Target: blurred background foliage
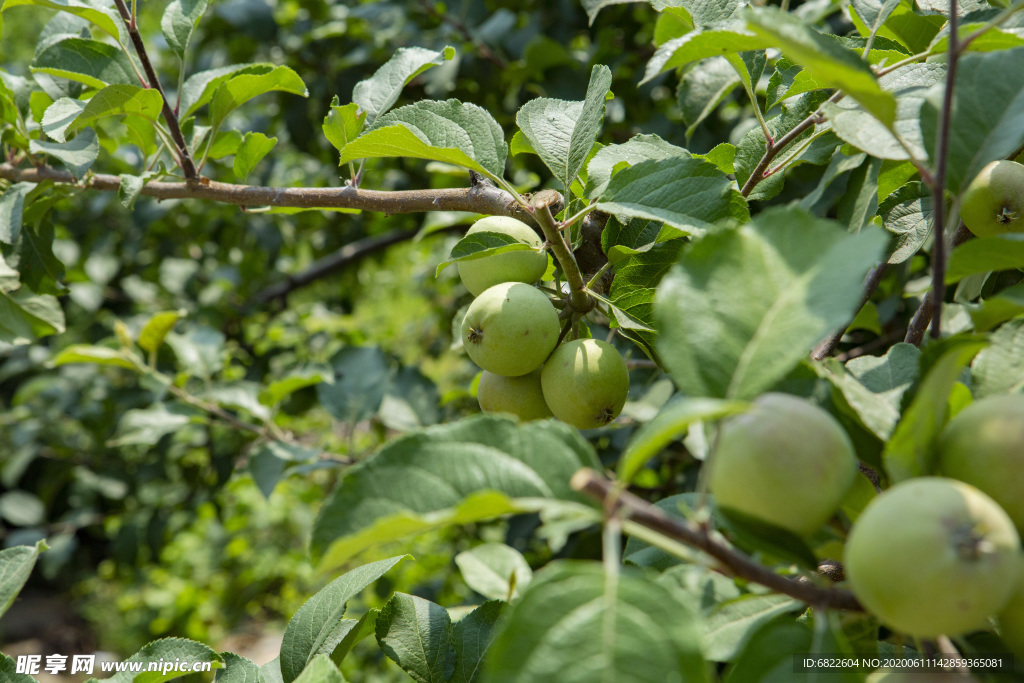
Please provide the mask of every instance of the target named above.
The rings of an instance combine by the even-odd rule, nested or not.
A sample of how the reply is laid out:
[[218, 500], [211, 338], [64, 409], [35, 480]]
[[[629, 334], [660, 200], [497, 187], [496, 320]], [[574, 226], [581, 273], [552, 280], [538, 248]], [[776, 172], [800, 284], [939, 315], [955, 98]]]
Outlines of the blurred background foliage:
[[[184, 316], [152, 362], [156, 371], [178, 380], [193, 395], [214, 397], [245, 421], [266, 411], [305, 446], [357, 460], [388, 438], [404, 430], [477, 412], [471, 389], [476, 370], [452, 344], [451, 320], [469, 299], [453, 268], [433, 277], [456, 237], [442, 230], [380, 250], [281, 299], [260, 304], [259, 293], [362, 237], [467, 223], [472, 216], [244, 212], [233, 206], [142, 198], [128, 211], [111, 192], [69, 196], [50, 188], [54, 202], [45, 223], [56, 233], [55, 252], [65, 269], [62, 297], [69, 331], [30, 346], [0, 348], [0, 535], [5, 547], [47, 537], [51, 545], [25, 594], [64, 595], [83, 624], [81, 646], [128, 654], [149, 640], [173, 634], [216, 644], [246, 629], [277, 629], [324, 582], [307, 559], [308, 534], [320, 502], [340, 476], [335, 460], [311, 458], [297, 464], [267, 454], [246, 430], [170, 406], [183, 419], [164, 429], [166, 388], [152, 377], [100, 365], [51, 365], [54, 354], [74, 343], [118, 346], [118, 326], [134, 336], [157, 311], [184, 311]], [[621, 142], [642, 131], [701, 152], [749, 127], [749, 113], [735, 93], [687, 139], [673, 77], [635, 86], [653, 47], [656, 13], [645, 3], [608, 7], [591, 27], [578, 0], [357, 2], [219, 0], [212, 3], [187, 59], [187, 74], [234, 63], [268, 61], [292, 67], [309, 86], [308, 99], [276, 93], [256, 99], [232, 115], [226, 128], [276, 135], [279, 144], [248, 178], [250, 184], [327, 187], [341, 182], [336, 153], [320, 131], [333, 96], [347, 103], [355, 83], [368, 77], [401, 46], [457, 47], [456, 59], [429, 71], [405, 89], [402, 100], [458, 98], [487, 108], [511, 138], [516, 110], [533, 96], [582, 99], [592, 64], [608, 64], [614, 77], [602, 142]], [[530, 534], [538, 522], [527, 517], [425, 535], [410, 552], [418, 559], [389, 574], [353, 613], [378, 605], [393, 590], [412, 592], [449, 606], [481, 601], [460, 580], [452, 558], [457, 552], [490, 539], [508, 542], [538, 567], [552, 554]], [[363, 187], [401, 189], [466, 185], [464, 172], [410, 160], [370, 162]], [[52, 14], [36, 8], [5, 13], [0, 52], [6, 72], [27, 77], [36, 39]], [[163, 3], [143, 2], [140, 23], [172, 98], [179, 64], [158, 30]], [[261, 387], [289, 378], [345, 372], [358, 366], [333, 394], [309, 385], [295, 390], [270, 409], [255, 400]], [[666, 381], [653, 385], [654, 372], [636, 371], [629, 411], [648, 416], [668, 397]], [[345, 660], [352, 680], [404, 678], [374, 647]], [[107, 173], [139, 173], [141, 157], [134, 146], [104, 149], [94, 169]], [[536, 157], [514, 157], [509, 177], [524, 191], [550, 185]], [[589, 435], [611, 461], [627, 439], [628, 428]], [[565, 556], [598, 557], [595, 539], [583, 536], [560, 551]], [[238, 183], [229, 161], [212, 160], [202, 172], [218, 180]], [[684, 475], [671, 458], [654, 487]], [[0, 642], [16, 637], [9, 618], [0, 628]], [[121, 123], [105, 123], [123, 137]]]

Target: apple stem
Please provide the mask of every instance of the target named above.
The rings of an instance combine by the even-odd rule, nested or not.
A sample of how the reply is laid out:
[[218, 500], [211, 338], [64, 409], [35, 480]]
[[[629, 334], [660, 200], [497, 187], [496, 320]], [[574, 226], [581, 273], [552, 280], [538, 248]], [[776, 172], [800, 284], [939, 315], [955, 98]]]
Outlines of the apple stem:
[[586, 290], [586, 284], [577, 263], [565, 241], [559, 233], [558, 226], [550, 210], [550, 198], [539, 193], [532, 200], [535, 219], [542, 230], [553, 255], [559, 264], [567, 282], [570, 286], [569, 301], [570, 305], [575, 312], [582, 315], [592, 309], [595, 303]]

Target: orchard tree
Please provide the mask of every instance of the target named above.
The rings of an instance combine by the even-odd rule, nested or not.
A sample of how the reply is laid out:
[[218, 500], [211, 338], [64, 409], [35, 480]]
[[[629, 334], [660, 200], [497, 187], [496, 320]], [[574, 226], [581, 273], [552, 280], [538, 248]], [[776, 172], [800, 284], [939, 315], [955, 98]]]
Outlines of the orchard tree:
[[[339, 72], [316, 41], [356, 37], [379, 48], [395, 6], [278, 6], [308, 30], [255, 63], [229, 30], [259, 31], [261, 14], [244, 4], [219, 12], [204, 0], [174, 0], [158, 9], [123, 0], [3, 0], [6, 34], [38, 25], [37, 43], [0, 70], [0, 399], [6, 497], [0, 511], [17, 529], [0, 555], [4, 609], [39, 562], [69, 563], [81, 535], [96, 534], [129, 566], [147, 534], [152, 547], [190, 522], [160, 510], [218, 508], [227, 482], [250, 476], [267, 496], [290, 478], [334, 483], [326, 499], [300, 503], [315, 515], [307, 549], [326, 585], [291, 614], [278, 658], [264, 666], [167, 631], [133, 657], [212, 661], [224, 680], [339, 681], [364, 638], [416, 681], [757, 681], [791, 677], [796, 656], [966, 655], [952, 669], [984, 679], [992, 654], [1021, 649], [1020, 468], [1024, 341], [1024, 166], [1024, 4], [977, 0], [814, 0], [802, 3], [582, 0], [595, 39], [568, 35], [534, 6], [467, 19], [425, 0], [417, 11], [459, 38], [460, 50], [434, 40], [396, 49], [354, 84]], [[416, 240], [377, 282], [396, 284], [371, 305], [400, 327], [398, 352], [361, 328], [356, 297], [292, 302], [330, 275]], [[421, 540], [454, 528], [467, 547], [454, 558], [465, 604], [442, 604], [391, 586]], [[419, 229], [380, 230], [378, 216], [426, 216]], [[347, 604], [375, 583], [381, 605], [346, 615]], [[416, 291], [439, 292], [429, 314], [402, 308]], [[474, 68], [475, 80], [453, 97], [459, 68]], [[620, 21], [644, 41], [623, 52]], [[351, 225], [367, 229], [324, 256]], [[828, 675], [864, 681], [870, 666]], [[460, 239], [450, 229], [477, 221]]]

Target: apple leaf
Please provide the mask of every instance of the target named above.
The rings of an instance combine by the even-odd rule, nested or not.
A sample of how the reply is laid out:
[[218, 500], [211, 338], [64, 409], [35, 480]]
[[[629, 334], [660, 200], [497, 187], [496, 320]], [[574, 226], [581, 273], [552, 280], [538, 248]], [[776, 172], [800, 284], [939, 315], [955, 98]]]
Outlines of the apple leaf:
[[445, 162], [474, 170], [497, 181], [503, 174], [508, 151], [500, 126], [487, 111], [474, 104], [465, 104], [454, 99], [443, 101], [422, 101], [388, 112], [377, 121], [375, 126], [342, 149], [340, 163], [366, 158], [409, 157]]
[[227, 116], [237, 108], [257, 96], [274, 91], [280, 91], [307, 97], [308, 92], [302, 79], [290, 68], [283, 66], [260, 66], [247, 69], [240, 73], [234, 74], [220, 84], [215, 91], [210, 102], [210, 116], [212, 129], [218, 130]]
[[951, 254], [946, 274], [946, 284], [954, 283], [968, 276], [984, 272], [1024, 268], [1024, 234], [1016, 233], [1009, 233], [1001, 235], [971, 239], [956, 247]]
[[445, 525], [491, 518], [519, 511], [543, 509], [547, 502], [568, 501], [578, 508], [590, 510], [586, 500], [568, 486], [571, 475], [581, 467], [600, 467], [591, 448], [575, 430], [556, 422], [535, 422], [523, 427], [506, 418], [479, 416], [448, 425], [432, 427], [395, 439], [348, 472], [323, 506], [313, 531], [312, 550], [324, 566], [336, 566], [361, 550]]
[[692, 156], [687, 150], [667, 142], [658, 136], [641, 134], [635, 136], [624, 143], [605, 146], [594, 155], [587, 168], [588, 176], [586, 186], [585, 196], [591, 199], [597, 198], [606, 190], [611, 179], [618, 171], [646, 160]]
[[963, 370], [986, 344], [971, 340], [953, 342], [953, 347], [942, 355], [923, 379], [912, 402], [903, 415], [883, 453], [883, 463], [893, 483], [933, 473], [935, 442], [946, 418], [949, 395]]
[[336, 95], [331, 104], [331, 108], [323, 122], [322, 129], [329, 142], [340, 152], [350, 142], [358, 136], [364, 125], [366, 117], [365, 113], [359, 112], [357, 103], [352, 103], [342, 106], [338, 106], [338, 99]]
[[139, 83], [129, 59], [122, 50], [114, 46], [94, 40], [78, 38], [69, 38], [49, 45], [35, 57], [31, 67], [31, 71], [45, 73], [58, 78], [64, 78], [79, 82], [93, 88], [102, 88], [107, 85], [114, 84], [132, 85]]
[[236, 176], [244, 182], [255, 167], [277, 144], [277, 137], [269, 138], [262, 133], [254, 132], [248, 132], [243, 137], [240, 145], [235, 154], [233, 169]]
[[425, 599], [402, 593], [395, 593], [382, 609], [376, 620], [376, 636], [382, 652], [395, 662], [418, 683], [438, 683], [450, 680], [455, 671], [456, 653], [451, 636], [451, 618], [444, 607]]
[[348, 601], [390, 570], [409, 555], [400, 555], [361, 566], [342, 574], [306, 601], [290, 620], [284, 634], [281, 647], [280, 666], [284, 683], [289, 683], [297, 678], [317, 655], [329, 655], [358, 622], [343, 619]]
[[39, 541], [34, 546], [20, 545], [0, 550], [0, 615], [4, 614], [14, 601], [31, 574], [33, 568], [40, 553], [47, 549], [45, 541]]
[[700, 645], [701, 623], [689, 604], [674, 592], [649, 577], [624, 573], [613, 578], [606, 576], [599, 563], [555, 561], [536, 574], [533, 582], [503, 620], [488, 653], [486, 665], [489, 680], [526, 681], [533, 683], [580, 683], [601, 680], [638, 680], [636, 672], [643, 672], [642, 680], [702, 683], [708, 680]]
[[972, 365], [972, 373], [976, 398], [999, 394], [1019, 393], [1024, 387], [1024, 319], [1011, 320], [994, 332], [990, 338], [990, 345], [979, 352]]
[[30, 152], [34, 154], [45, 154], [59, 160], [76, 179], [81, 179], [93, 164], [98, 156], [100, 147], [97, 136], [92, 128], [86, 128], [80, 132], [71, 140], [65, 143], [54, 143], [41, 140], [31, 140], [29, 144]]
[[742, 228], [711, 232], [689, 245], [676, 265], [659, 286], [654, 308], [660, 331], [658, 347], [666, 367], [680, 389], [689, 395], [748, 400], [771, 388], [797, 365], [828, 332], [848, 323], [858, 305], [862, 280], [867, 271], [875, 265], [888, 241], [884, 233], [873, 229], [850, 235], [837, 224], [814, 217], [800, 209], [789, 207], [766, 210]]
[[564, 188], [568, 189], [582, 168], [595, 142], [603, 122], [605, 107], [605, 99], [610, 89], [612, 78], [610, 69], [603, 65], [595, 65], [592, 71], [585, 101], [567, 101], [548, 98], [536, 98], [524, 104], [516, 114], [516, 122], [534, 150], [556, 178], [561, 181]]
[[659, 46], [654, 55], [647, 64], [641, 85], [665, 72], [702, 59], [736, 53], [765, 49], [774, 46], [771, 37], [759, 35], [750, 30], [745, 21], [734, 21], [723, 25], [692, 31]]
[[460, 261], [474, 260], [512, 251], [524, 251], [528, 250], [539, 252], [539, 249], [508, 234], [489, 231], [479, 231], [462, 238], [452, 249], [448, 259], [437, 266], [435, 277], [440, 274], [447, 266]]
[[412, 79], [434, 66], [442, 64], [452, 59], [455, 55], [455, 48], [447, 46], [440, 51], [436, 51], [418, 47], [399, 48], [390, 59], [369, 78], [357, 83], [353, 89], [352, 102], [358, 106], [361, 113], [365, 113], [367, 127], [373, 127], [379, 117], [385, 113], [395, 104], [402, 90]]
[[620, 219], [639, 218], [661, 221], [678, 229], [683, 233], [700, 233], [713, 223], [724, 218], [745, 220], [750, 216], [746, 202], [734, 188], [734, 184], [715, 165], [699, 159], [678, 157], [642, 161], [617, 173], [610, 181], [596, 208], [616, 216]]
[[161, 19], [161, 28], [167, 42], [179, 59], [183, 59], [191, 40], [192, 35], [199, 21], [208, 8], [209, 0], [172, 0], [164, 12]]
[[5, 0], [0, 11], [5, 12], [15, 7], [24, 6], [33, 6], [62, 11], [83, 18], [104, 31], [117, 40], [121, 40], [121, 28], [124, 24], [120, 17], [115, 15], [112, 10], [86, 2], [78, 0]]

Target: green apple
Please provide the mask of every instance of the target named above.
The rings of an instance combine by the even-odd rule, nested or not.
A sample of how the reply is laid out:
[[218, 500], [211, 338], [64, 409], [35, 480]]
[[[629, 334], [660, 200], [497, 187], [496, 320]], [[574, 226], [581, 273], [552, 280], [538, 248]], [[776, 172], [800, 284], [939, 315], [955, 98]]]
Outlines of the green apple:
[[[523, 250], [503, 253], [476, 259], [461, 261], [456, 264], [463, 283], [474, 296], [478, 296], [485, 290], [494, 285], [505, 282], [515, 282], [534, 283], [542, 277], [548, 265], [548, 258], [545, 252], [530, 250]], [[482, 232], [496, 232], [510, 236], [537, 249], [541, 249], [542, 241], [536, 232], [526, 224], [514, 218], [502, 216], [489, 216], [479, 220], [467, 231], [467, 235]]]
[[484, 370], [503, 376], [520, 376], [531, 372], [539, 367], [555, 347], [559, 334], [558, 313], [546, 295], [531, 285], [517, 282], [507, 282], [488, 288], [469, 305], [461, 326], [464, 347], [472, 360]]
[[629, 385], [628, 369], [617, 349], [609, 343], [593, 339], [579, 339], [563, 344], [553, 353], [543, 368], [541, 378], [544, 397], [547, 404], [557, 418], [580, 429], [591, 429], [604, 426], [619, 415], [626, 401]]
[[973, 486], [950, 478], [921, 477], [898, 483], [871, 501], [854, 524], [845, 546], [844, 565], [850, 586], [863, 606], [889, 628], [917, 637], [954, 636], [983, 626], [986, 619], [997, 614], [1008, 603], [1022, 569], [1020, 538], [1011, 520], [996, 502]]
[[483, 371], [478, 384], [478, 401], [481, 409], [488, 413], [510, 413], [525, 421], [540, 419], [551, 417], [552, 413], [545, 402], [541, 385], [541, 370], [538, 368], [530, 373], [517, 377], [509, 377]]
[[941, 434], [938, 447], [939, 457], [938, 469], [941, 474], [973, 485], [994, 499], [1009, 515], [1020, 533], [1024, 534], [1024, 394], [987, 397], [971, 404], [954, 417]]
[[1015, 590], [1009, 601], [1003, 608], [997, 618], [1001, 639], [1018, 658], [1024, 658], [1024, 570], [1018, 578]]
[[986, 237], [1011, 232], [1024, 232], [1024, 165], [1008, 160], [989, 162], [971, 182], [961, 198], [960, 215], [966, 227], [978, 237]]
[[743, 513], [804, 536], [814, 533], [832, 517], [854, 482], [859, 467], [850, 439], [839, 424], [830, 414], [808, 401], [786, 394], [768, 393], [757, 398], [749, 411], [726, 421], [721, 425], [716, 445], [709, 461], [708, 484], [718, 506]]

